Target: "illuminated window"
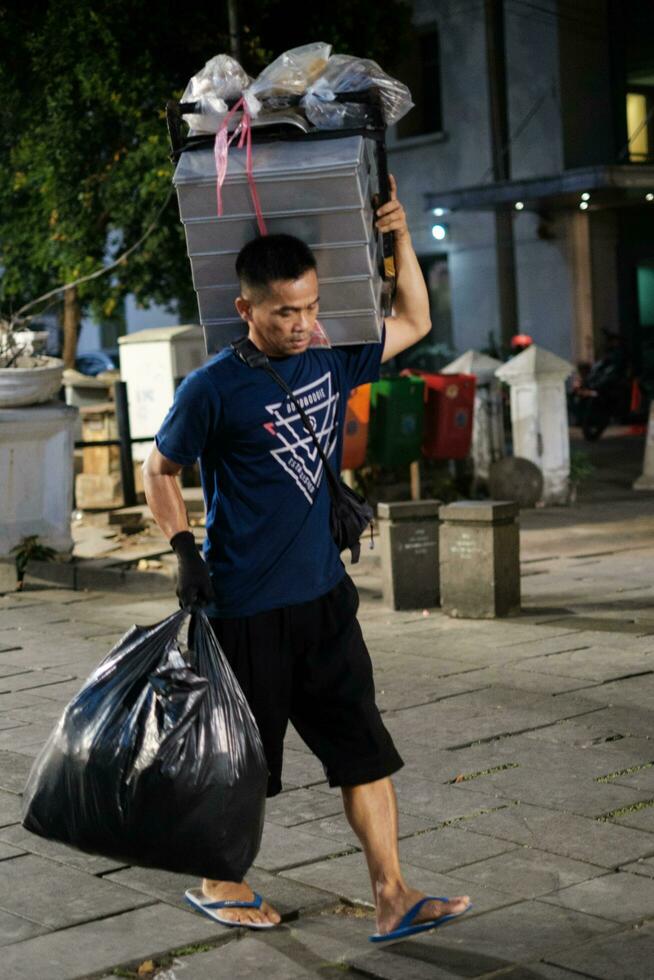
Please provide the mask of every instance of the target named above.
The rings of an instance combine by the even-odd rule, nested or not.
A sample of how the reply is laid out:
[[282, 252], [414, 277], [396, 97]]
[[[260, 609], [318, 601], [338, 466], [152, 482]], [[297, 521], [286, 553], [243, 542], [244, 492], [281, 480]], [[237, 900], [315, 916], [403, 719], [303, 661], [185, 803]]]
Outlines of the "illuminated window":
[[629, 157], [632, 162], [646, 162], [649, 157], [649, 122], [648, 115], [649, 111], [647, 95], [641, 92], [628, 92], [626, 97], [627, 129], [629, 141]]

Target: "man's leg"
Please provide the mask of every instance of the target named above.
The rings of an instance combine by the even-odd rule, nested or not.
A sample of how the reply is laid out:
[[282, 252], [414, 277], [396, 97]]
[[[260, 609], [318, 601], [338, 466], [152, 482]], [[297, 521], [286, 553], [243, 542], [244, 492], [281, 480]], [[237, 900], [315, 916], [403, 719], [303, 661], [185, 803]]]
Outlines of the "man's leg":
[[[395, 792], [390, 778], [387, 777], [373, 782], [341, 788], [346, 816], [363, 847], [368, 865], [377, 915], [377, 927], [380, 934], [392, 931], [402, 917], [425, 894], [407, 886], [400, 868], [398, 849], [398, 818]], [[453, 897], [448, 903], [433, 901], [425, 904], [416, 918], [417, 922], [443, 915], [462, 912], [470, 903], [468, 896]]]
[[[269, 784], [269, 796], [280, 791], [281, 750], [286, 722], [285, 694], [281, 682], [284, 676], [283, 623], [276, 611], [247, 619], [222, 620], [212, 619], [211, 623], [223, 651], [239, 682], [257, 722], [272, 775]], [[231, 900], [248, 901], [253, 900], [253, 892], [247, 882], [219, 881], [205, 878], [202, 882], [203, 894], [215, 901]], [[219, 910], [221, 917], [241, 923], [281, 922], [279, 912], [264, 901], [259, 909], [240, 908]], [[263, 650], [267, 656], [260, 656]]]

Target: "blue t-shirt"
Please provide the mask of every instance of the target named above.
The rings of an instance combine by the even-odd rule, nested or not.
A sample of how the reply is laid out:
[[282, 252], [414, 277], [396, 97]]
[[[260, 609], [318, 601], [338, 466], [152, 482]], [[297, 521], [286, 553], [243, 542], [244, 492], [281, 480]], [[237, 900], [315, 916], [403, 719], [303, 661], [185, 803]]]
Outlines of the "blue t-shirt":
[[[184, 380], [155, 439], [160, 453], [175, 462], [189, 466], [199, 458], [207, 515], [205, 551], [214, 587], [215, 603], [207, 609], [209, 615], [224, 617], [243, 616], [308, 601], [328, 592], [341, 580], [345, 570], [329, 529], [330, 498], [321, 458], [298, 413], [279, 385], [261, 369], [247, 367], [227, 348]], [[338, 348], [309, 348], [306, 352], [271, 361], [314, 424], [321, 447], [336, 470], [340, 469], [343, 425], [350, 389], [378, 378], [383, 347], [382, 343]]]

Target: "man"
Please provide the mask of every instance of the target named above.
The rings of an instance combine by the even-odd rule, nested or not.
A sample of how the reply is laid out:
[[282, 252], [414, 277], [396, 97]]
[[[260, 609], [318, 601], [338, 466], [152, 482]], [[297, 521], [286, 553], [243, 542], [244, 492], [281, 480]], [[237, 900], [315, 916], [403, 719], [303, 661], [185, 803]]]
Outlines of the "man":
[[[269, 770], [268, 796], [281, 791], [283, 737], [289, 720], [323, 764], [330, 784], [341, 788], [346, 815], [365, 850], [377, 913], [378, 941], [415, 931], [433, 927], [469, 908], [468, 897], [433, 901], [404, 883], [398, 860], [396, 798], [389, 776], [403, 765], [376, 707], [371, 664], [356, 617], [359, 596], [340, 559], [329, 529], [330, 499], [319, 456], [291, 401], [265, 372], [246, 366], [229, 348], [187, 378], [180, 387], [143, 470], [146, 496], [155, 518], [179, 557], [178, 595], [183, 605], [208, 604], [207, 614], [252, 709], [261, 734]], [[332, 349], [309, 347], [320, 304], [315, 259], [305, 244], [289, 236], [260, 237], [243, 248], [236, 263], [241, 293], [234, 303], [255, 345], [266, 354], [300, 401], [335, 468], [340, 460], [344, 415], [350, 389], [379, 377], [379, 365], [423, 338], [430, 329], [428, 296], [392, 176], [390, 201], [377, 210], [377, 230], [394, 233], [397, 282], [394, 315], [386, 320], [382, 344]], [[244, 883], [204, 880], [201, 887], [186, 894], [195, 907], [224, 924], [266, 929], [280, 922], [280, 915]], [[184, 464], [192, 463], [200, 457], [207, 512], [206, 564], [198, 554], [175, 476]]]

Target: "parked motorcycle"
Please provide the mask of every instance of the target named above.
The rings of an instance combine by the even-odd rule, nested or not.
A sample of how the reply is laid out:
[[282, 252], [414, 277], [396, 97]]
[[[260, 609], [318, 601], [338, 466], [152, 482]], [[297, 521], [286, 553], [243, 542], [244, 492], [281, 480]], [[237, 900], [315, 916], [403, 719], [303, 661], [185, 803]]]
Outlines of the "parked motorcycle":
[[592, 365], [579, 365], [570, 397], [570, 411], [575, 424], [581, 427], [584, 437], [588, 441], [597, 441], [611, 422], [621, 424], [633, 424], [645, 421], [645, 416], [641, 409], [637, 384], [632, 377], [628, 360], [620, 337], [608, 334], [605, 355]]

